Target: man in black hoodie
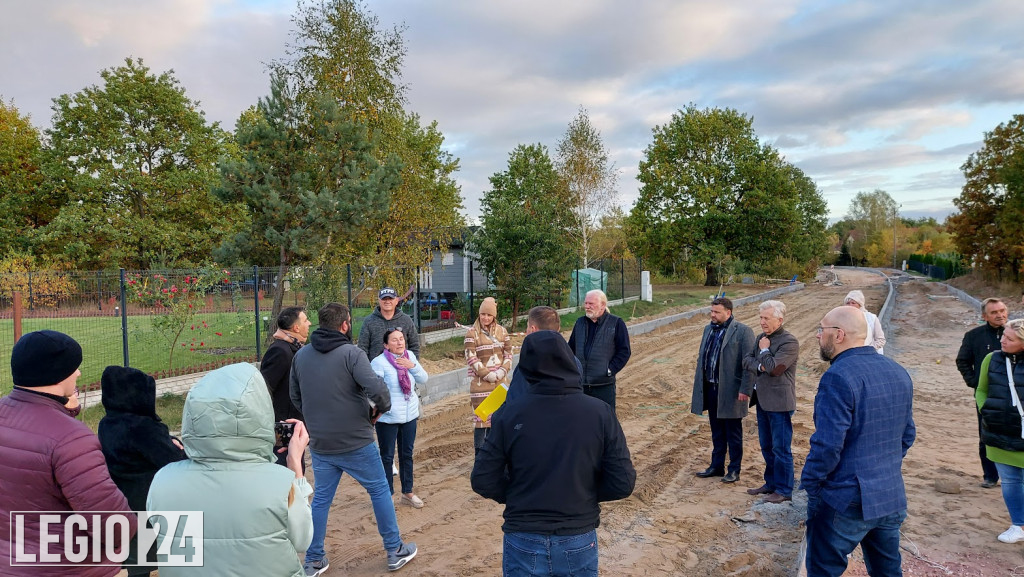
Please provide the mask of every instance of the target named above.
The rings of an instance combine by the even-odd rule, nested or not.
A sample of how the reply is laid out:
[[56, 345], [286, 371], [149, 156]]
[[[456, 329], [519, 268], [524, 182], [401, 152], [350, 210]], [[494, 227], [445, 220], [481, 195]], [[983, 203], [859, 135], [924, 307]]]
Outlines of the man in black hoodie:
[[600, 502], [622, 499], [632, 494], [636, 476], [624, 435], [610, 405], [598, 399], [584, 395], [573, 353], [559, 333], [540, 330], [525, 337], [519, 367], [528, 384], [527, 392], [492, 415], [492, 430], [476, 458], [471, 480], [474, 492], [505, 505], [503, 573], [535, 575], [533, 558], [546, 575], [598, 575], [597, 528], [600, 522]]
[[312, 542], [306, 553], [304, 568], [307, 577], [314, 577], [326, 571], [330, 564], [324, 548], [328, 513], [342, 474], [347, 473], [363, 486], [370, 496], [378, 529], [387, 553], [389, 570], [398, 570], [418, 553], [415, 543], [402, 543], [390, 490], [374, 437], [374, 422], [391, 408], [391, 398], [386, 384], [372, 369], [365, 353], [351, 342], [351, 314], [347, 306], [329, 302], [318, 311], [319, 328], [310, 335], [310, 346], [303, 347], [294, 354], [290, 379], [290, 394], [292, 402], [303, 414], [310, 439], [309, 445], [316, 484], [312, 504], [314, 530]]

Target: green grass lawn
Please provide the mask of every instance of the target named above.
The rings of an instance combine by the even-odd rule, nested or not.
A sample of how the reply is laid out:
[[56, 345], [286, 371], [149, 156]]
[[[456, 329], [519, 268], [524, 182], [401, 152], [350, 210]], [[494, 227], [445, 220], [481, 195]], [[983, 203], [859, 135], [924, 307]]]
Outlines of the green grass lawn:
[[[156, 398], [156, 411], [158, 415], [171, 431], [180, 431], [185, 397], [180, 395], [166, 395]], [[95, 432], [98, 428], [99, 421], [105, 416], [105, 411], [102, 405], [97, 405], [82, 411], [78, 418], [91, 428]]]
[[[154, 375], [158, 371], [196, 372], [233, 362], [256, 361], [256, 349], [255, 317], [252, 311], [197, 314], [191, 324], [185, 327], [172, 349], [171, 342], [155, 331], [152, 323], [153, 315], [128, 316], [129, 365]], [[97, 385], [106, 366], [124, 364], [121, 318], [114, 316], [85, 316], [87, 317], [25, 318], [22, 324], [22, 334], [47, 328], [68, 334], [81, 344], [83, 351], [82, 375], [79, 380], [80, 388]], [[12, 319], [0, 320], [0, 395], [11, 391], [10, 356], [14, 344]], [[371, 313], [370, 309], [356, 309], [355, 332], [361, 327], [363, 317]], [[265, 351], [267, 346], [266, 335], [261, 333], [260, 350]], [[315, 311], [312, 311], [312, 321], [316, 324]]]

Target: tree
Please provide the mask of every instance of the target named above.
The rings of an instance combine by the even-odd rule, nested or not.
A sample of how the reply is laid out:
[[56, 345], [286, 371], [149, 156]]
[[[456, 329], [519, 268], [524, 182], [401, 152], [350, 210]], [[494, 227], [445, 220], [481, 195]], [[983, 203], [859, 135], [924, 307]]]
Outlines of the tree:
[[479, 261], [491, 280], [511, 303], [513, 322], [527, 302], [533, 302], [533, 298], [566, 286], [576, 257], [574, 252], [566, 249], [565, 237], [572, 224], [572, 216], [560, 191], [558, 176], [544, 145], [519, 145], [509, 156], [508, 169], [490, 176], [492, 189], [485, 194], [481, 202], [481, 229], [470, 239], [470, 249], [478, 255]]
[[581, 107], [556, 149], [556, 169], [568, 191], [568, 198], [574, 219], [573, 234], [580, 247], [580, 266], [586, 267], [590, 261], [590, 253], [592, 237], [602, 215], [614, 205], [616, 196], [617, 171], [611, 161], [600, 134], [591, 124], [587, 111]]
[[[392, 193], [398, 184], [399, 162], [395, 157], [382, 164], [373, 155], [375, 143], [368, 137], [365, 127], [343, 118], [333, 98], [322, 97], [309, 106], [297, 100], [285, 79], [277, 76], [272, 79], [270, 96], [260, 100], [256, 112], [244, 115], [237, 128], [236, 137], [242, 156], [240, 160], [222, 163], [223, 185], [213, 191], [224, 202], [242, 203], [251, 219], [250, 226], [225, 241], [217, 253], [222, 258], [235, 260], [271, 248], [275, 251], [279, 279], [285, 279], [286, 266], [318, 259], [334, 237], [355, 238], [366, 234], [366, 226], [387, 212]], [[272, 319], [276, 318], [282, 306], [284, 282], [278, 282], [275, 289]]]
[[452, 175], [458, 170], [458, 160], [441, 148], [445, 140], [435, 122], [421, 127], [418, 115], [410, 114], [405, 117], [402, 134], [391, 143], [397, 150], [392, 154], [402, 161], [401, 180], [392, 195], [388, 211], [366, 228], [367, 234], [340, 240], [330, 251], [331, 256], [352, 259], [374, 271], [379, 285], [409, 286], [415, 282], [415, 267], [430, 263], [432, 246], [446, 251], [452, 239], [460, 238], [464, 223], [458, 211], [462, 208], [460, 190]]
[[460, 237], [463, 221], [459, 213], [462, 207], [460, 191], [452, 175], [458, 170], [458, 159], [442, 148], [444, 139], [435, 122], [423, 125], [419, 116], [404, 109], [406, 88], [401, 82], [401, 71], [406, 51], [401, 26], [386, 31], [360, 1], [348, 0], [304, 1], [293, 18], [294, 32], [288, 51], [288, 58], [273, 65], [278, 74], [288, 76], [295, 81], [297, 99], [308, 103], [313, 95], [333, 97], [343, 117], [366, 126], [376, 145], [373, 153], [380, 163], [397, 154], [402, 164], [401, 183], [392, 196], [389, 210], [368, 227], [374, 233], [358, 237], [338, 237], [329, 249], [329, 256], [361, 264], [378, 277], [378, 282], [399, 286], [412, 284], [415, 267], [430, 263], [432, 246], [446, 251], [451, 240]]
[[22, 116], [12, 102], [8, 106], [0, 98], [0, 256], [13, 252], [26, 253], [31, 249], [34, 233], [54, 217], [63, 200], [52, 195], [52, 190], [43, 189], [42, 154], [42, 146], [39, 132], [33, 127], [28, 116]]
[[272, 65], [278, 75], [289, 74], [295, 78], [297, 95], [300, 99], [315, 95], [327, 95], [333, 97], [344, 115], [367, 126], [372, 134], [387, 131], [384, 127], [389, 124], [394, 128], [405, 104], [405, 87], [400, 81], [401, 69], [406, 52], [401, 27], [382, 31], [377, 17], [364, 8], [363, 4], [354, 0], [301, 0], [293, 17], [293, 40], [288, 46], [288, 58]]
[[981, 269], [996, 273], [1000, 279], [1009, 278], [1019, 282], [1024, 255], [1024, 232], [1019, 224], [1024, 220], [1024, 114], [1017, 114], [1009, 121], [986, 133], [981, 150], [971, 154], [961, 168], [966, 180], [960, 195], [953, 202], [960, 211], [947, 219], [948, 231], [954, 235], [957, 248], [964, 257]]
[[156, 77], [140, 60], [127, 59], [123, 66], [102, 71], [103, 86], [92, 86], [72, 95], [66, 94], [54, 99], [52, 128], [46, 131], [48, 142], [44, 166], [47, 182], [55, 194], [67, 198], [56, 217], [43, 228], [42, 240], [52, 253], [64, 253], [78, 268], [185, 266], [208, 260], [211, 246], [231, 231], [233, 207], [215, 203], [208, 192], [218, 179], [216, 160], [227, 153], [226, 135], [216, 124], [208, 125], [196, 102], [189, 100], [170, 71]]
[[591, 253], [595, 258], [611, 258], [618, 259], [627, 258], [632, 256], [629, 250], [625, 225], [627, 216], [619, 206], [612, 206], [600, 220], [600, 226], [594, 230], [590, 247]]
[[[666, 271], [684, 262], [704, 269], [707, 285], [718, 285], [718, 267], [728, 257], [741, 259], [764, 271], [780, 258], [792, 258], [798, 237], [802, 234], [801, 192], [797, 187], [806, 185], [774, 149], [757, 141], [750, 118], [732, 109], [698, 109], [692, 104], [674, 114], [669, 124], [654, 128], [654, 141], [647, 148], [639, 167], [640, 196], [630, 213], [628, 224], [633, 252]], [[807, 203], [806, 215], [810, 219], [817, 209]]]

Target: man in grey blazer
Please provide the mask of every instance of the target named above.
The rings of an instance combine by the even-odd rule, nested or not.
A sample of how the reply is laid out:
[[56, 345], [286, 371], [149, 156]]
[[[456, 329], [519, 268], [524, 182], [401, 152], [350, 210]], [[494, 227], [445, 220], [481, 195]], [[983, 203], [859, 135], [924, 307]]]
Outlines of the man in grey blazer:
[[754, 377], [754, 391], [752, 404], [756, 404], [759, 439], [762, 455], [765, 461], [764, 483], [761, 487], [747, 490], [750, 495], [766, 494], [766, 501], [777, 504], [792, 500], [794, 480], [794, 466], [791, 446], [793, 429], [791, 419], [796, 407], [795, 379], [799, 348], [799, 340], [783, 328], [786, 308], [782, 301], [768, 300], [759, 305], [759, 320], [763, 333], [758, 337], [756, 346], [744, 357], [743, 368]]
[[[722, 482], [733, 483], [738, 480], [741, 466], [743, 429], [741, 420], [747, 415], [749, 397], [753, 390], [753, 375], [743, 370], [742, 362], [745, 354], [753, 348], [754, 340], [752, 329], [732, 317], [733, 303], [726, 296], [712, 300], [710, 315], [711, 322], [704, 330], [697, 361], [692, 394], [691, 412], [698, 415], [708, 411], [713, 446], [710, 467], [694, 474], [702, 478], [722, 476]], [[725, 468], [725, 457], [727, 448], [729, 455], [728, 473]]]

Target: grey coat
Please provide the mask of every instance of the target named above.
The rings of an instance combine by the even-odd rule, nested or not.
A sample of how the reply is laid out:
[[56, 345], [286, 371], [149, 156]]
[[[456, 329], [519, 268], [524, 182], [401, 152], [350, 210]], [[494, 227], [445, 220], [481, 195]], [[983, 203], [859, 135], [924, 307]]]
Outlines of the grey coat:
[[[717, 417], [722, 419], [742, 418], [748, 413], [748, 402], [737, 400], [740, 393], [751, 395], [753, 388], [753, 375], [743, 370], [742, 362], [744, 357], [754, 346], [754, 337], [751, 329], [734, 318], [725, 330], [720, 351], [718, 401]], [[691, 406], [691, 412], [699, 415], [706, 411], [703, 390], [703, 374], [705, 345], [711, 331], [710, 323], [704, 330], [698, 355], [693, 387]]]
[[[753, 376], [756, 387], [756, 403], [763, 410], [771, 412], [787, 412], [796, 410], [796, 399], [795, 386], [796, 368], [799, 352], [799, 342], [797, 338], [782, 327], [768, 337], [770, 341], [769, 350], [762, 353], [759, 348], [760, 338], [766, 336], [763, 332], [756, 337], [749, 353], [744, 357], [743, 366], [746, 371]], [[759, 366], [764, 369], [759, 371]]]

